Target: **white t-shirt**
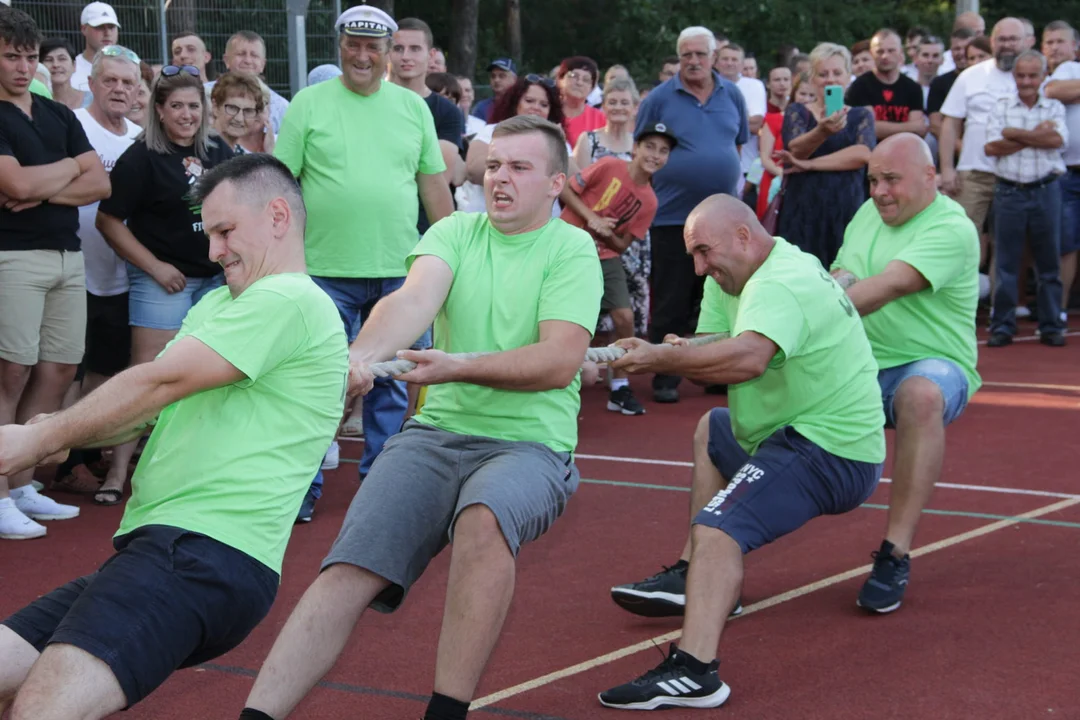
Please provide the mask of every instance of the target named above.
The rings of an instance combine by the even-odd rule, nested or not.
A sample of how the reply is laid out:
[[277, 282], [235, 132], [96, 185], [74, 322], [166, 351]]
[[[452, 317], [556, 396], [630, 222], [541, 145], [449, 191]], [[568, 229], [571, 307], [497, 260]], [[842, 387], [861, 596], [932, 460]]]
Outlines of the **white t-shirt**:
[[1001, 98], [1010, 97], [1017, 92], [1013, 74], [998, 69], [995, 59], [991, 58], [966, 69], [956, 79], [941, 109], [944, 116], [966, 120], [961, 153], [956, 169], [963, 171], [975, 170], [991, 173], [995, 172], [995, 164], [985, 155], [986, 129], [991, 111]]
[[[764, 117], [767, 111], [767, 93], [764, 83], [757, 79], [740, 76], [737, 86], [743, 95], [747, 110], [747, 117], [759, 116]], [[747, 172], [754, 160], [759, 157], [759, 143], [757, 134], [751, 134], [749, 141], [741, 147], [741, 167], [744, 176]]]
[[75, 59], [75, 69], [70, 79], [70, 84], [74, 90], [89, 91], [89, 80], [92, 68], [92, 63], [85, 59], [84, 55], [80, 52]]
[[[87, 290], [93, 295], [101, 297], [115, 296], [127, 292], [129, 288], [125, 262], [112, 249], [95, 226], [99, 202], [79, 207], [79, 236], [84, 257]], [[125, 119], [126, 130], [124, 135], [118, 136], [98, 123], [84, 107], [73, 111], [79, 120], [90, 143], [99, 156], [106, 171], [110, 173], [119, 158], [143, 130], [139, 126]]]
[[[486, 204], [483, 185], [477, 185], [467, 180], [455, 192], [456, 210], [462, 212], [486, 212]], [[496, 124], [487, 124], [471, 139], [470, 143], [480, 142], [490, 145]], [[557, 199], [553, 206], [552, 216], [558, 218], [561, 214], [561, 206]], [[567, 142], [568, 155], [572, 155], [573, 150]]]
[[[1065, 164], [1069, 166], [1080, 165], [1080, 103], [1066, 104], [1066, 126], [1070, 141], [1065, 147], [1063, 153]], [[1049, 79], [1052, 81], [1080, 80], [1080, 62], [1072, 61], [1067, 61], [1058, 66]]]

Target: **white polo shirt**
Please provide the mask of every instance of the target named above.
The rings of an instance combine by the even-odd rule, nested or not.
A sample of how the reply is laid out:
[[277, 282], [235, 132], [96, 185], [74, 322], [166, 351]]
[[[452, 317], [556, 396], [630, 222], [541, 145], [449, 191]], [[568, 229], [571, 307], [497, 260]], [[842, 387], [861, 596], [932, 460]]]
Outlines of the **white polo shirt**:
[[942, 115], [965, 120], [962, 150], [956, 169], [960, 171], [979, 171], [995, 173], [995, 165], [985, 153], [986, 130], [991, 112], [999, 100], [1016, 96], [1016, 85], [1012, 74], [998, 69], [995, 60], [991, 58], [966, 69], [956, 79], [941, 109]]
[[[1067, 130], [1072, 141], [1067, 143], [1064, 149], [1064, 161], [1067, 166], [1080, 166], [1080, 103], [1065, 104], [1065, 122]], [[1050, 77], [1050, 81], [1080, 80], [1080, 62], [1068, 61], [1061, 64]]]

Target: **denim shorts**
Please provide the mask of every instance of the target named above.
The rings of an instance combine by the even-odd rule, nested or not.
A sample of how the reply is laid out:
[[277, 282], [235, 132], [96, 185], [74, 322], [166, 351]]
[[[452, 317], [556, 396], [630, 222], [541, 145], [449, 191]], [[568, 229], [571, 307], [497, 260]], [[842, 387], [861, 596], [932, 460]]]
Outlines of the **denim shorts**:
[[693, 522], [720, 530], [736, 541], [745, 554], [794, 531], [815, 517], [845, 513], [859, 507], [872, 495], [880, 480], [883, 464], [857, 461], [837, 456], [818, 446], [790, 426], [783, 427], [767, 438], [751, 457], [736, 441], [728, 408], [717, 408], [710, 411], [708, 451], [710, 459], [728, 483], [697, 515]]
[[115, 554], [96, 572], [77, 579], [45, 595], [2, 622], [41, 653], [51, 643], [72, 644], [106, 663], [116, 678], [130, 707], [146, 697], [176, 670], [209, 661], [237, 647], [268, 613], [276, 597], [279, 574], [242, 552], [206, 536], [169, 526], [151, 524], [114, 539]]
[[879, 371], [878, 380], [881, 388], [887, 428], [895, 428], [894, 402], [896, 393], [903, 382], [910, 377], [923, 377], [935, 383], [941, 391], [944, 401], [943, 421], [946, 426], [956, 420], [966, 408], [968, 401], [968, 380], [963, 371], [953, 362], [939, 358], [929, 358]]
[[169, 293], [156, 282], [153, 277], [129, 263], [127, 269], [130, 286], [129, 295], [129, 322], [131, 326], [163, 330], [179, 330], [188, 311], [209, 292], [224, 285], [224, 274], [220, 273], [210, 278], [186, 277], [186, 286], [181, 292]]

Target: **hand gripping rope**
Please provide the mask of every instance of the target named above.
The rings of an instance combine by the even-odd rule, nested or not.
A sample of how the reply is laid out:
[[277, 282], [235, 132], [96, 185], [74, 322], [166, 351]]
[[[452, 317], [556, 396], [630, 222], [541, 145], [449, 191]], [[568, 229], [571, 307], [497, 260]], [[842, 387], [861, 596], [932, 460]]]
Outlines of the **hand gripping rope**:
[[[415, 368], [416, 364], [411, 361], [399, 359], [373, 364], [369, 368], [376, 378], [395, 377], [409, 372]], [[614, 346], [589, 348], [585, 357], [586, 362], [606, 363], [614, 361], [625, 355], [627, 351], [622, 348]], [[719, 333], [692, 338], [688, 343], [693, 346], [699, 346], [715, 342], [729, 337], [729, 333]], [[461, 359], [470, 359], [494, 353], [488, 352], [454, 354], [453, 357]]]

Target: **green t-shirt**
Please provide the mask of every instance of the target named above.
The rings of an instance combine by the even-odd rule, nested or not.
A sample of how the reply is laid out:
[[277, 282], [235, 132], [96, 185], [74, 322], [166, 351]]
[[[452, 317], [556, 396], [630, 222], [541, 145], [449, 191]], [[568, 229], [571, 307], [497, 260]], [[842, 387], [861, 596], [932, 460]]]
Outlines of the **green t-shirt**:
[[968, 398], [982, 385], [977, 369], [976, 313], [979, 293], [978, 269], [980, 250], [978, 233], [960, 204], [940, 194], [925, 210], [901, 226], [891, 227], [882, 222], [872, 201], [867, 201], [850, 222], [833, 268], [843, 268], [862, 279], [881, 273], [891, 260], [902, 261], [915, 268], [930, 284], [929, 288], [897, 299], [862, 319], [880, 369], [886, 369], [928, 358], [944, 358], [957, 364], [968, 378]]
[[752, 275], [739, 297], [727, 295], [712, 278], [706, 281], [697, 333], [729, 332], [733, 338], [749, 330], [769, 338], [780, 348], [761, 377], [729, 387], [728, 398], [735, 438], [752, 455], [764, 440], [781, 428], [790, 426], [820, 447], [834, 455], [856, 461], [879, 463], [885, 459], [884, 415], [877, 367], [858, 314], [841, 287], [824, 271], [816, 257], [803, 252], [779, 237], [765, 263]]
[[52, 95], [48, 87], [41, 81], [35, 77], [30, 80], [29, 91], [52, 100]]
[[168, 525], [204, 534], [243, 552], [279, 573], [290, 533], [303, 498], [336, 431], [343, 411], [348, 365], [347, 343], [340, 317], [331, 299], [306, 274], [277, 274], [260, 279], [234, 300], [226, 286], [210, 292], [189, 311], [175, 341], [191, 334], [248, 376], [242, 382], [194, 394], [162, 409], [132, 480], [132, 491], [117, 536], [150, 524]]
[[[455, 274], [448, 296], [433, 325], [434, 348], [450, 353], [506, 351], [539, 342], [539, 322], [553, 320], [575, 323], [593, 332], [599, 312], [604, 283], [595, 245], [588, 233], [555, 218], [538, 231], [506, 236], [491, 226], [486, 213], [455, 213], [432, 226], [409, 258], [409, 265], [418, 255], [433, 255], [444, 260]], [[540, 442], [558, 452], [573, 452], [577, 444], [580, 374], [568, 388], [536, 392], [509, 391], [462, 383], [450, 383], [431, 386], [416, 420], [450, 432], [509, 440]]]
[[305, 88], [289, 104], [273, 152], [300, 180], [307, 209], [306, 252], [307, 271], [314, 276], [357, 278], [403, 277], [406, 273], [405, 259], [417, 244], [418, 197], [417, 174], [438, 174], [446, 169], [437, 138], [433, 117], [425, 101], [414, 92], [383, 80], [378, 91], [367, 97], [351, 92], [337, 79]]

